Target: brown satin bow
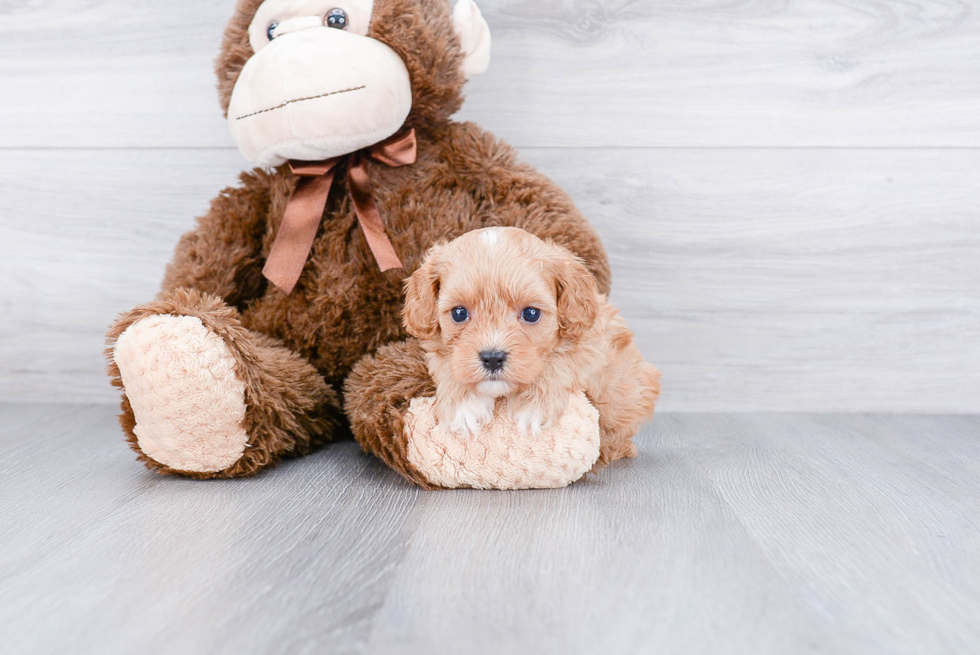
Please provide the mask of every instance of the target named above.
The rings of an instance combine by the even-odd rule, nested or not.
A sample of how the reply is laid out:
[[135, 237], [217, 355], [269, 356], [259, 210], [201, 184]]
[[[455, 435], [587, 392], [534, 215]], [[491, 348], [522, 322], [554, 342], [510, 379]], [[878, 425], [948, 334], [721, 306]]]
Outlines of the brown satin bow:
[[341, 161], [348, 159], [347, 184], [359, 223], [382, 272], [403, 266], [388, 237], [378, 209], [373, 199], [371, 183], [366, 164], [368, 158], [395, 168], [416, 163], [417, 143], [414, 128], [403, 134], [399, 134], [369, 148], [321, 162], [289, 162], [293, 173], [300, 178], [286, 208], [285, 214], [263, 271], [265, 277], [287, 294], [295, 287], [311, 251], [334, 179], [334, 172]]

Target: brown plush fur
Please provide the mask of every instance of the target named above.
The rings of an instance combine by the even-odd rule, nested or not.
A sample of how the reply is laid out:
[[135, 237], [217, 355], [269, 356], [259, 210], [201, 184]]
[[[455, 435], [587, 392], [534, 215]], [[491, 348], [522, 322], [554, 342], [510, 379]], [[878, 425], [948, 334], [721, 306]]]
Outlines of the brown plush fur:
[[[560, 244], [582, 258], [603, 293], [609, 291], [610, 271], [602, 243], [565, 193], [531, 167], [519, 162], [513, 149], [471, 123], [455, 123], [447, 119], [461, 104], [460, 44], [453, 31], [448, 0], [376, 0], [370, 33], [402, 55], [410, 72], [415, 103], [406, 125], [418, 129], [418, 163], [396, 169], [368, 162], [375, 198], [392, 242], [406, 268], [381, 273], [359, 227], [339, 170], [310, 258], [294, 291], [286, 296], [260, 275], [296, 180], [285, 166], [271, 172], [257, 170], [241, 175], [241, 186], [223, 191], [193, 231], [183, 237], [168, 268], [159, 299], [125, 314], [111, 329], [110, 342], [137, 319], [157, 313], [189, 313], [228, 341], [247, 385], [250, 449], [244, 459], [226, 471], [194, 477], [225, 477], [250, 474], [288, 454], [300, 454], [330, 439], [336, 427], [336, 393], [344, 389], [347, 412], [359, 443], [416, 484], [426, 484], [405, 461], [400, 427], [409, 394], [433, 392], [418, 345], [383, 346], [407, 338], [401, 324], [404, 279], [418, 267], [423, 254], [434, 243], [483, 226], [514, 225]], [[260, 0], [241, 0], [227, 30], [217, 69], [222, 104], [225, 108], [238, 74], [251, 53], [245, 31]], [[124, 396], [120, 420], [135, 450], [132, 410]], [[108, 369], [117, 387], [122, 385], [110, 356]], [[147, 460], [148, 466], [172, 473]]]
[[311, 365], [267, 336], [250, 332], [241, 326], [237, 311], [215, 296], [188, 289], [178, 289], [161, 299], [133, 310], [119, 318], [109, 333], [106, 354], [113, 385], [123, 389], [120, 373], [112, 357], [112, 350], [118, 337], [132, 324], [143, 318], [160, 314], [198, 317], [205, 326], [224, 340], [236, 361], [236, 374], [245, 384], [246, 417], [244, 427], [250, 438], [250, 446], [232, 467], [217, 473], [198, 473], [173, 470], [143, 455], [138, 446], [134, 429], [136, 422], [128, 399], [124, 397], [120, 422], [130, 444], [139, 454], [139, 459], [154, 471], [201, 478], [249, 476], [287, 455], [303, 455], [322, 445], [336, 427], [341, 416], [338, 397]]
[[375, 454], [409, 481], [428, 489], [438, 489], [407, 463], [407, 440], [404, 433], [404, 411], [413, 397], [433, 397], [436, 386], [429, 376], [421, 346], [415, 339], [383, 346], [376, 355], [363, 358], [354, 368], [345, 383], [346, 410], [351, 422], [351, 427], [365, 451]]

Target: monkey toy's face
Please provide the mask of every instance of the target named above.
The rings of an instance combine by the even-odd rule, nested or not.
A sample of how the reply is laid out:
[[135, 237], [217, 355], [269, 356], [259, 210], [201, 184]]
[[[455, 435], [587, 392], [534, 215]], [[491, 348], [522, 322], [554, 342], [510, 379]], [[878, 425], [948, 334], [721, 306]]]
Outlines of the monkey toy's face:
[[[247, 43], [252, 53], [240, 70], [228, 104], [227, 117], [232, 136], [244, 156], [259, 167], [270, 167], [292, 160], [316, 161], [347, 154], [377, 143], [399, 131], [413, 110], [413, 76], [405, 60], [414, 50], [401, 43], [385, 43], [385, 35], [398, 33], [372, 25], [372, 21], [398, 18], [389, 14], [379, 18], [379, 6], [393, 0], [266, 0], [257, 6], [247, 30]], [[459, 0], [451, 20], [461, 47], [457, 56], [461, 76], [482, 72], [489, 60], [489, 32], [473, 0]], [[420, 0], [433, 3], [446, 2], [445, 14], [448, 21], [448, 0]]]

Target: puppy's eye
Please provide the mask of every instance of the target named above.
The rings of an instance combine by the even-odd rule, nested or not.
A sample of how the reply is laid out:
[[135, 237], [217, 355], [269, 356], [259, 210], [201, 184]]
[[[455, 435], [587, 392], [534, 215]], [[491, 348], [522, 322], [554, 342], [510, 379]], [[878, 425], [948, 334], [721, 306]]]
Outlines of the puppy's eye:
[[266, 34], [269, 41], [271, 41], [275, 38], [273, 33], [278, 26], [278, 22], [271, 22], [267, 28]]
[[451, 310], [451, 315], [454, 322], [458, 323], [462, 323], [468, 320], [469, 316], [468, 311], [463, 307], [457, 307]]
[[539, 309], [532, 307], [527, 307], [522, 312], [521, 317], [525, 322], [530, 323], [535, 323], [539, 321], [541, 317], [541, 312]]
[[348, 28], [348, 17], [345, 11], [339, 8], [334, 8], [327, 13], [324, 19], [324, 25], [328, 27], [345, 30]]

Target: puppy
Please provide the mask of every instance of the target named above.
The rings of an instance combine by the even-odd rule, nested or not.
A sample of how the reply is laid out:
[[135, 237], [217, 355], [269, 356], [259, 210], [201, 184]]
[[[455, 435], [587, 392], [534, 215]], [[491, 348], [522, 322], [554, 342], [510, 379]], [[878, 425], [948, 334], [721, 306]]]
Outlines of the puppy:
[[643, 360], [623, 319], [598, 290], [594, 278], [579, 259], [563, 248], [516, 228], [488, 228], [470, 232], [451, 242], [436, 245], [427, 254], [421, 267], [407, 281], [403, 321], [408, 332], [420, 339], [425, 350], [428, 368], [437, 387], [435, 403], [436, 419], [462, 436], [478, 433], [491, 418], [497, 401], [506, 402], [509, 415], [524, 434], [536, 434], [563, 415], [572, 393], [583, 390], [599, 412], [601, 439], [599, 466], [623, 457], [634, 457], [637, 449], [631, 440], [642, 423], [652, 416], [659, 391], [659, 372]]

